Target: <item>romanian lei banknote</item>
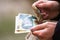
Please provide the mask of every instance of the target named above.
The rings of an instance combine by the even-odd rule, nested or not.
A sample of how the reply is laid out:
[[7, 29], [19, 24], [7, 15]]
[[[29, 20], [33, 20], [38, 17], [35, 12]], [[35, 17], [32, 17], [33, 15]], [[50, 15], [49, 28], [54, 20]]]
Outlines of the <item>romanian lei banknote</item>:
[[15, 33], [25, 33], [30, 32], [30, 29], [36, 25], [35, 21], [36, 19], [37, 18], [29, 14], [19, 13], [15, 18]]
[[[37, 25], [35, 21], [36, 19], [37, 18], [29, 14], [19, 13], [15, 18], [15, 34], [24, 33], [28, 33], [25, 38], [25, 40], [38, 40], [38, 38], [31, 33], [30, 30], [30, 29], [36, 25]], [[29, 32], [30, 32], [30, 33], [29, 34]]]

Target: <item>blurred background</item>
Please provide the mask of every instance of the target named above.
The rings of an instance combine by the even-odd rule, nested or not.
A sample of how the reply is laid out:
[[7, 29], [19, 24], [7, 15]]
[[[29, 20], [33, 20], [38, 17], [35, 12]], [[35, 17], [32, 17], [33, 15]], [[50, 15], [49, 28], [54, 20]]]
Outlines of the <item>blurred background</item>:
[[15, 16], [19, 14], [17, 13], [28, 13], [34, 15], [33, 13], [34, 13], [32, 8], [31, 5], [37, 0], [0, 0], [0, 40], [26, 40], [23, 38], [27, 35], [25, 34], [16, 34], [14, 33], [15, 29]]

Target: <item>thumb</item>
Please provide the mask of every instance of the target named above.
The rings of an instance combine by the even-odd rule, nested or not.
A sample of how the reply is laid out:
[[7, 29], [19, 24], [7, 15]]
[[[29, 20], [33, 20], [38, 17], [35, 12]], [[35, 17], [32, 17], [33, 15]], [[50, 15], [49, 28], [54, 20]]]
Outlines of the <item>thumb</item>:
[[50, 6], [46, 3], [43, 3], [35, 5], [40, 9], [45, 9], [49, 7]]
[[47, 29], [43, 29], [43, 30], [34, 31], [32, 34], [38, 37], [44, 39], [42, 38], [46, 38], [47, 33], [46, 35]]
[[59, 5], [58, 2], [54, 1], [48, 1], [46, 2], [35, 5], [40, 9], [48, 9], [51, 8], [49, 9], [57, 7]]
[[45, 36], [46, 31], [47, 33], [47, 28], [44, 29], [35, 31], [32, 33], [37, 36], [41, 36], [41, 37]]
[[33, 32], [39, 30], [45, 29], [46, 27], [46, 23], [41, 23], [43, 24], [36, 25], [35, 27], [31, 28], [32, 33]]

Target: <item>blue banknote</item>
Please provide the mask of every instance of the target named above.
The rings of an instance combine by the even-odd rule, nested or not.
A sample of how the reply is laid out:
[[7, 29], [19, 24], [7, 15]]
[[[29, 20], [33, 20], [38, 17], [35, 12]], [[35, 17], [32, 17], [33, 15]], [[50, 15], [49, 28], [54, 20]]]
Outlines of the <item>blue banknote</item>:
[[24, 14], [26, 13], [22, 14], [24, 13], [20, 14], [20, 12], [15, 18], [15, 33], [25, 33], [30, 32], [30, 30], [33, 26], [34, 28], [36, 24], [37, 25], [35, 21], [36, 21], [37, 18], [36, 17], [31, 15], [32, 14]]
[[36, 17], [32, 16], [33, 15], [22, 14], [18, 17], [22, 20], [22, 25], [20, 26], [24, 29], [29, 29], [36, 25], [34, 21], [35, 21]]

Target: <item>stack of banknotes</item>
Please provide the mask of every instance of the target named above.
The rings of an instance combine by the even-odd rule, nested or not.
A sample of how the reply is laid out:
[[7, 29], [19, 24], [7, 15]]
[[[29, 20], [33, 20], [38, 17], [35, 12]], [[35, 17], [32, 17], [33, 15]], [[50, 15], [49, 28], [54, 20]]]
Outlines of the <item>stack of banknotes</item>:
[[32, 14], [20, 13], [15, 17], [15, 34], [24, 33], [28, 33], [26, 37], [25, 36], [25, 40], [38, 40], [36, 39], [38, 38], [33, 35], [32, 34], [30, 31], [30, 30], [33, 26], [34, 28], [36, 24], [37, 25], [35, 21], [36, 19], [36, 17], [31, 15]]

